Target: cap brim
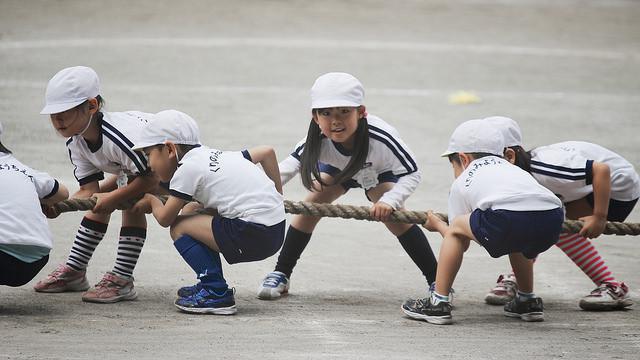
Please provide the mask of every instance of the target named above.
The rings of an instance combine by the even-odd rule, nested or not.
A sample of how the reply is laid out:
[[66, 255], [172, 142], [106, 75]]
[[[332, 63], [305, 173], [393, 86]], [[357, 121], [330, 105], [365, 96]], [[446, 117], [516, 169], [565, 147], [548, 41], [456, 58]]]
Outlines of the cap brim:
[[446, 150], [448, 151], [446, 151], [439, 156], [444, 157], [446, 157], [452, 154], [456, 153], [458, 152], [452, 151]]
[[157, 145], [161, 145], [163, 143], [151, 142], [145, 142], [143, 143], [139, 143], [134, 145], [131, 149], [135, 151], [143, 150], [145, 148]]
[[51, 104], [47, 104], [41, 111], [40, 114], [44, 115], [57, 114], [66, 111], [75, 107], [87, 100], [85, 99], [86, 100], [81, 100], [68, 103]]
[[337, 107], [358, 107], [362, 105], [352, 101], [336, 99], [337, 100], [323, 100], [314, 102], [311, 104], [311, 108], [314, 109], [319, 109]]

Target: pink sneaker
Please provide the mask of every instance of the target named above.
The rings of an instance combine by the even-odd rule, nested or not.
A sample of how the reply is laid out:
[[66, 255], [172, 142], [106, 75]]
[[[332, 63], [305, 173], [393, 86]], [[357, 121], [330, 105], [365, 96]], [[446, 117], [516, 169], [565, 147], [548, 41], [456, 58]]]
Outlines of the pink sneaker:
[[515, 296], [518, 289], [515, 274], [511, 273], [506, 275], [499, 275], [496, 286], [486, 295], [485, 300], [486, 304], [497, 305], [503, 305], [507, 303], [512, 300]]
[[86, 270], [75, 270], [65, 264], [61, 264], [43, 280], [39, 281], [34, 287], [35, 292], [52, 293], [86, 291], [90, 287], [86, 277]]
[[81, 299], [86, 302], [103, 303], [113, 303], [128, 300], [134, 300], [137, 298], [137, 294], [133, 284], [133, 278], [126, 279], [112, 272], [107, 272], [99, 283], [93, 288], [84, 293]]
[[633, 305], [633, 301], [628, 297], [629, 290], [628, 286], [622, 282], [607, 282], [601, 284], [588, 295], [582, 298], [579, 303], [580, 308], [584, 310], [594, 310], [598, 311], [607, 310], [620, 310]]

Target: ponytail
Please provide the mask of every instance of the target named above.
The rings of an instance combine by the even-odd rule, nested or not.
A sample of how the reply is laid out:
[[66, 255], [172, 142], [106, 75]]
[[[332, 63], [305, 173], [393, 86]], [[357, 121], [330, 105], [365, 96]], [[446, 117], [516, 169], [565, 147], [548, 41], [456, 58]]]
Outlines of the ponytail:
[[526, 151], [520, 146], [513, 146], [509, 147], [515, 152], [516, 159], [515, 157], [515, 165], [519, 167], [525, 171], [531, 173], [531, 151]]

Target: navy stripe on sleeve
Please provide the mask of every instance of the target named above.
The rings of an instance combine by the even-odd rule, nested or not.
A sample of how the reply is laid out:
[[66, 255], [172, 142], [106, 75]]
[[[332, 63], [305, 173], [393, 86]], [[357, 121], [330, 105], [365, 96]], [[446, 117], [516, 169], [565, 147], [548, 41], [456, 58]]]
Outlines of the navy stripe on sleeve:
[[593, 160], [587, 160], [585, 169], [587, 170], [585, 172], [586, 176], [586, 185], [591, 185], [593, 181]]
[[128, 147], [112, 134], [108, 132], [104, 132], [105, 137], [106, 136], [124, 152], [133, 162], [138, 169], [141, 174], [147, 170], [146, 163], [143, 166], [140, 162], [138, 158], [129, 147]]
[[585, 168], [571, 168], [555, 165], [545, 163], [533, 160], [531, 160], [531, 165], [533, 165], [543, 167], [551, 170], [555, 170], [564, 172], [575, 173], [583, 173], [585, 172]]
[[89, 183], [96, 181], [99, 181], [104, 179], [104, 174], [103, 172], [99, 172], [88, 176], [78, 180], [79, 185], [82, 186]]
[[141, 164], [143, 164], [146, 169], [147, 166], [147, 162], [145, 156], [140, 152], [136, 152], [130, 149], [135, 145], [128, 138], [112, 125], [105, 121], [102, 121], [102, 125], [113, 132], [116, 135], [125, 143], [133, 154], [137, 157]]
[[412, 172], [417, 171], [418, 167], [415, 161], [406, 149], [402, 147], [398, 141], [392, 135], [380, 128], [373, 126], [369, 124], [370, 135], [372, 130], [386, 137], [393, 142], [395, 146], [404, 156], [406, 161], [407, 161], [411, 164], [412, 168], [407, 167], [409, 171], [407, 172]]
[[59, 185], [58, 181], [54, 179], [54, 184], [53, 188], [49, 194], [42, 198], [45, 199], [50, 198], [55, 195], [58, 191], [59, 189]]
[[407, 173], [411, 173], [416, 171], [418, 169], [414, 168], [411, 168], [404, 158], [397, 150], [387, 139], [380, 136], [374, 133], [370, 133], [369, 136], [385, 144], [394, 154], [405, 168], [407, 171]]
[[572, 180], [581, 180], [586, 179], [586, 175], [582, 174], [583, 175], [571, 175], [553, 172], [535, 168], [532, 167], [531, 170], [532, 173], [536, 173], [549, 176], [552, 177], [565, 179]]
[[169, 189], [169, 191], [170, 195], [174, 196], [186, 201], [192, 201], [192, 196], [183, 193], [172, 189]]
[[303, 144], [296, 148], [292, 154], [291, 152], [291, 156], [292, 156], [298, 160], [300, 160], [303, 148], [304, 148], [304, 142]]
[[244, 149], [246, 150], [242, 150], [242, 154], [244, 158], [252, 162], [253, 162], [252, 158], [248, 150]]

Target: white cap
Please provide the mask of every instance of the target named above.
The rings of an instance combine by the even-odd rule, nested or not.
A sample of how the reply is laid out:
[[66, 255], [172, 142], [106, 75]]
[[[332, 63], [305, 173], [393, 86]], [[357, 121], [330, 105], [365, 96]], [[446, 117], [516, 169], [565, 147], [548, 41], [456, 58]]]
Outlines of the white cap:
[[505, 147], [518, 146], [522, 146], [522, 136], [520, 128], [517, 122], [510, 118], [501, 116], [486, 117], [483, 121], [488, 121], [494, 125], [502, 134], [504, 138], [505, 142]]
[[459, 125], [454, 131], [450, 139], [447, 151], [440, 156], [447, 156], [454, 153], [487, 153], [502, 156], [504, 149], [504, 139], [500, 131], [493, 125], [481, 119], [473, 119], [465, 122]]
[[200, 145], [199, 136], [199, 129], [195, 120], [186, 114], [176, 110], [166, 110], [153, 115], [152, 120], [145, 125], [141, 132], [139, 142], [134, 145], [133, 150], [140, 150], [144, 148], [165, 143], [165, 142], [170, 141], [176, 144], [196, 145]]
[[340, 72], [331, 72], [323, 75], [317, 78], [311, 89], [311, 108], [315, 109], [337, 107], [357, 107], [363, 104], [364, 96], [364, 89], [359, 80], [352, 75]]
[[45, 98], [47, 103], [40, 113], [43, 114], [56, 114], [70, 109], [80, 104], [89, 99], [98, 96], [100, 92], [100, 87], [98, 75], [93, 69], [83, 66], [76, 66], [63, 69], [53, 76], [47, 86]]

